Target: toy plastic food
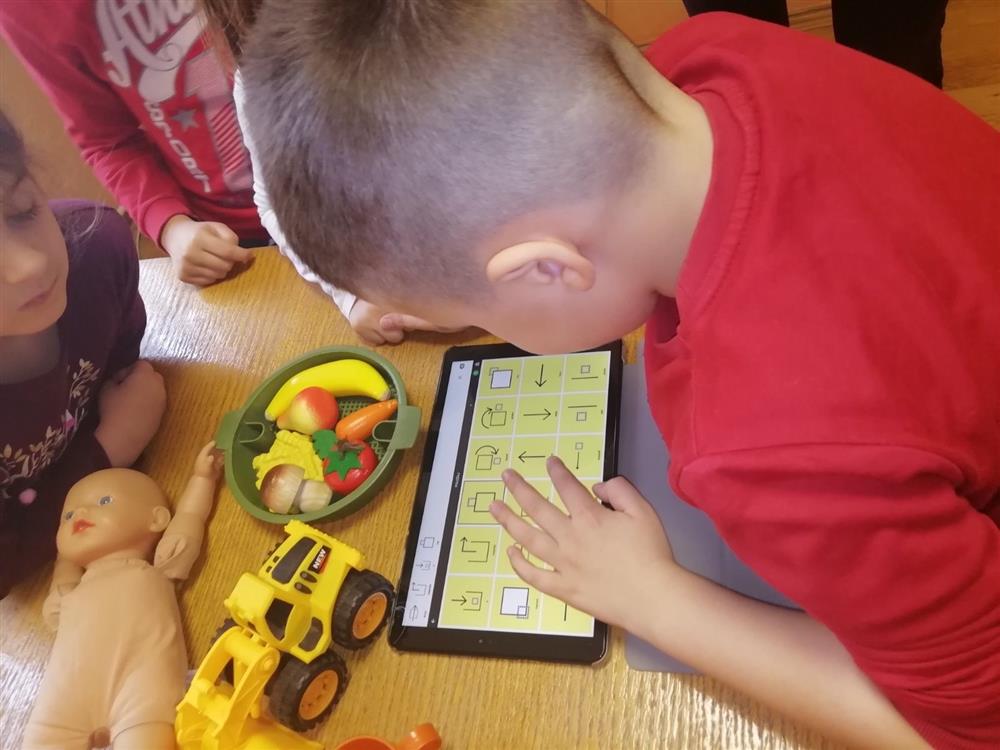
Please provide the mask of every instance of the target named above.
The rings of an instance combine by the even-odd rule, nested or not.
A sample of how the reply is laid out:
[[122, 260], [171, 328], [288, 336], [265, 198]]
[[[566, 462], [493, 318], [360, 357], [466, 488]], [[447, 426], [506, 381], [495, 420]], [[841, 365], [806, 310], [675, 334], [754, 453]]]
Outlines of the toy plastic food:
[[[420, 410], [408, 402], [403, 378], [392, 363], [372, 350], [359, 347], [337, 345], [308, 352], [280, 366], [251, 392], [240, 406], [222, 416], [216, 435], [218, 445], [225, 452], [225, 478], [234, 500], [252, 516], [267, 523], [282, 524], [294, 519], [309, 523], [335, 520], [351, 515], [375, 500], [392, 479], [402, 460], [404, 452], [414, 445], [420, 430]], [[345, 360], [359, 360], [369, 363], [390, 384], [391, 398], [399, 402], [394, 416], [378, 423], [367, 441], [378, 459], [376, 469], [361, 486], [346, 496], [335, 496], [329, 504], [315, 511], [294, 513], [290, 515], [275, 513], [264, 504], [260, 494], [260, 484], [268, 469], [283, 463], [302, 464], [290, 456], [261, 459], [261, 454], [271, 454], [279, 431], [275, 422], [265, 418], [265, 410], [282, 385], [298, 373], [324, 364]], [[340, 414], [344, 417], [371, 404], [373, 399], [363, 396], [337, 397]], [[298, 439], [309, 446], [305, 456], [314, 456], [316, 474], [306, 473], [305, 477], [323, 481], [322, 462], [313, 454], [310, 437], [297, 434]]]
[[[364, 648], [377, 638], [390, 614], [394, 593], [392, 585], [380, 575], [367, 569], [361, 552], [297, 520], [286, 524], [287, 539], [268, 555], [258, 573], [244, 573], [225, 603], [231, 616], [196, 672], [177, 710], [175, 725], [178, 750], [271, 750], [322, 750], [322, 746], [294, 733], [315, 727], [328, 716], [346, 688], [349, 673], [342, 659], [330, 648], [333, 642], [350, 649]], [[269, 697], [268, 709], [278, 723], [266, 717], [262, 703], [265, 692]]]
[[385, 401], [377, 402], [356, 411], [340, 420], [336, 425], [335, 432], [339, 439], [354, 442], [365, 440], [371, 435], [374, 429], [378, 424], [394, 415], [397, 409], [398, 403], [394, 398]]
[[315, 431], [325, 429], [332, 429], [339, 419], [339, 411], [336, 399], [332, 394], [321, 388], [313, 386], [303, 389], [293, 399], [287, 410], [280, 414], [277, 419], [277, 426], [281, 429], [293, 430], [311, 436]]
[[261, 483], [261, 497], [267, 507], [277, 513], [287, 514], [295, 507], [307, 512], [319, 509], [329, 504], [332, 498], [332, 491], [324, 482], [304, 479], [304, 472], [301, 467], [291, 464], [281, 464], [269, 470]]
[[[324, 451], [317, 443], [317, 451], [323, 458], [324, 479], [333, 492], [346, 495], [353, 491], [363, 483], [374, 471], [378, 460], [371, 447], [365, 442], [356, 443], [340, 442], [331, 450]], [[318, 436], [324, 433], [317, 433]]]
[[149, 750], [174, 750], [174, 706], [182, 694], [186, 673], [186, 654], [173, 582], [186, 578], [200, 551], [206, 520], [210, 512], [221, 465], [211, 443], [199, 452], [192, 476], [178, 502], [173, 519], [164, 494], [150, 477], [128, 469], [106, 469], [83, 478], [69, 490], [56, 540], [59, 555], [45, 612], [58, 624], [55, 644], [24, 735], [24, 750], [60, 750], [108, 745]]
[[385, 400], [391, 396], [391, 390], [384, 377], [370, 364], [358, 359], [340, 359], [309, 368], [294, 375], [283, 384], [265, 409], [265, 417], [273, 421], [288, 408], [296, 394], [308, 387], [317, 386], [336, 396], [365, 396], [378, 401]]
[[406, 737], [396, 744], [373, 737], [357, 737], [347, 740], [336, 746], [335, 750], [437, 750], [441, 747], [442, 741], [434, 726], [429, 723], [424, 723], [410, 730]]
[[273, 443], [268, 451], [253, 458], [252, 464], [257, 476], [257, 488], [261, 488], [265, 477], [276, 466], [287, 464], [298, 466], [303, 469], [305, 479], [323, 481], [322, 462], [315, 452], [310, 438], [299, 433], [283, 430], [277, 433]]

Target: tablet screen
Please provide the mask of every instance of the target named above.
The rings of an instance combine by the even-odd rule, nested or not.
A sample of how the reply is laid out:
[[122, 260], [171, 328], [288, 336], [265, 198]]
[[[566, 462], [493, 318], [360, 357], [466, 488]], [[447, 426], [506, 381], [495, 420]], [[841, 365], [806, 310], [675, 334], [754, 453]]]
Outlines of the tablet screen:
[[[396, 629], [436, 631], [440, 650], [453, 650], [447, 646], [473, 643], [461, 633], [524, 636], [533, 635], [585, 640], [606, 632], [592, 617], [530, 587], [516, 576], [505, 550], [515, 542], [495, 521], [489, 511], [491, 502], [506, 502], [517, 514], [522, 511], [501, 481], [501, 472], [510, 466], [520, 472], [545, 498], [565, 510], [544, 469], [548, 456], [557, 454], [586, 486], [607, 478], [614, 471], [621, 358], [617, 347], [559, 356], [530, 356], [506, 345], [502, 347], [462, 347], [451, 350], [445, 362], [425, 458], [423, 480], [411, 532]], [[479, 637], [474, 642], [497, 655], [535, 655], [532, 648], [510, 648], [517, 640]]]

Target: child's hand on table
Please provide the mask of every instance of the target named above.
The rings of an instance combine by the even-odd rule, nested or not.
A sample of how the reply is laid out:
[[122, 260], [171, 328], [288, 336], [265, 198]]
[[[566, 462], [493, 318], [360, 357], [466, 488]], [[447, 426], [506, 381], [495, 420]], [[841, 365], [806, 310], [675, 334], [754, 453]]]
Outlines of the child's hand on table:
[[417, 330], [447, 333], [459, 330], [440, 327], [413, 316], [395, 313], [391, 313], [362, 299], [357, 299], [350, 312], [349, 321], [356, 333], [367, 343], [373, 345], [401, 343], [407, 332]]
[[162, 376], [146, 360], [139, 360], [134, 365], [121, 371], [111, 378], [102, 388], [99, 399], [100, 422], [95, 432], [95, 436], [107, 455], [112, 467], [129, 467], [136, 461], [157, 430], [166, 405], [166, 394]]
[[596, 485], [594, 491], [598, 498], [612, 506], [612, 510], [595, 501], [593, 496], [570, 472], [558, 458], [552, 457], [547, 462], [548, 473], [568, 511], [569, 516], [544, 498], [514, 470], [504, 472], [505, 484], [520, 506], [539, 527], [533, 527], [502, 503], [492, 503], [490, 512], [515, 540], [528, 552], [555, 569], [546, 570], [529, 563], [517, 546], [507, 551], [514, 569], [526, 583], [606, 622], [628, 628], [649, 593], [649, 577], [655, 572], [682, 571], [675, 561], [668, 541], [655, 511], [627, 480], [618, 478]]
[[252, 251], [239, 246], [237, 236], [227, 225], [217, 222], [200, 222], [184, 215], [175, 215], [168, 220], [161, 231], [160, 242], [163, 248], [172, 258], [177, 276], [181, 281], [198, 286], [208, 286], [225, 278], [236, 264], [245, 263], [251, 259]]

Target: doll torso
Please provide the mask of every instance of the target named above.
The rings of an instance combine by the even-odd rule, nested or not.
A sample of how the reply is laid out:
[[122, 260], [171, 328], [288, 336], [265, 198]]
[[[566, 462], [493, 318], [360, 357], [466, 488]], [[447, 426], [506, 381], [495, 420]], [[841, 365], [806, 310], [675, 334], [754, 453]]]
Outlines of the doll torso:
[[80, 732], [109, 727], [112, 738], [122, 730], [141, 723], [174, 721], [174, 709], [182, 694], [186, 669], [186, 656], [174, 583], [144, 559], [100, 561], [87, 570], [78, 586], [63, 598], [58, 633], [30, 723], [40, 729], [71, 725]]

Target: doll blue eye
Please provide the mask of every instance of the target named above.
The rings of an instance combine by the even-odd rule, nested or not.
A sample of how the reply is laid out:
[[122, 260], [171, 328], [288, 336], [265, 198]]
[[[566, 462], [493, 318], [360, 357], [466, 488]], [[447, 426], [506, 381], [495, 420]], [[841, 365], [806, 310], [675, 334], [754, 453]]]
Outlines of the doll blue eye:
[[98, 504], [102, 506], [108, 505], [112, 503], [112, 496], [103, 496], [99, 499]]
[[64, 515], [63, 517], [65, 521], [71, 520], [74, 514], [74, 511], [67, 511]]

